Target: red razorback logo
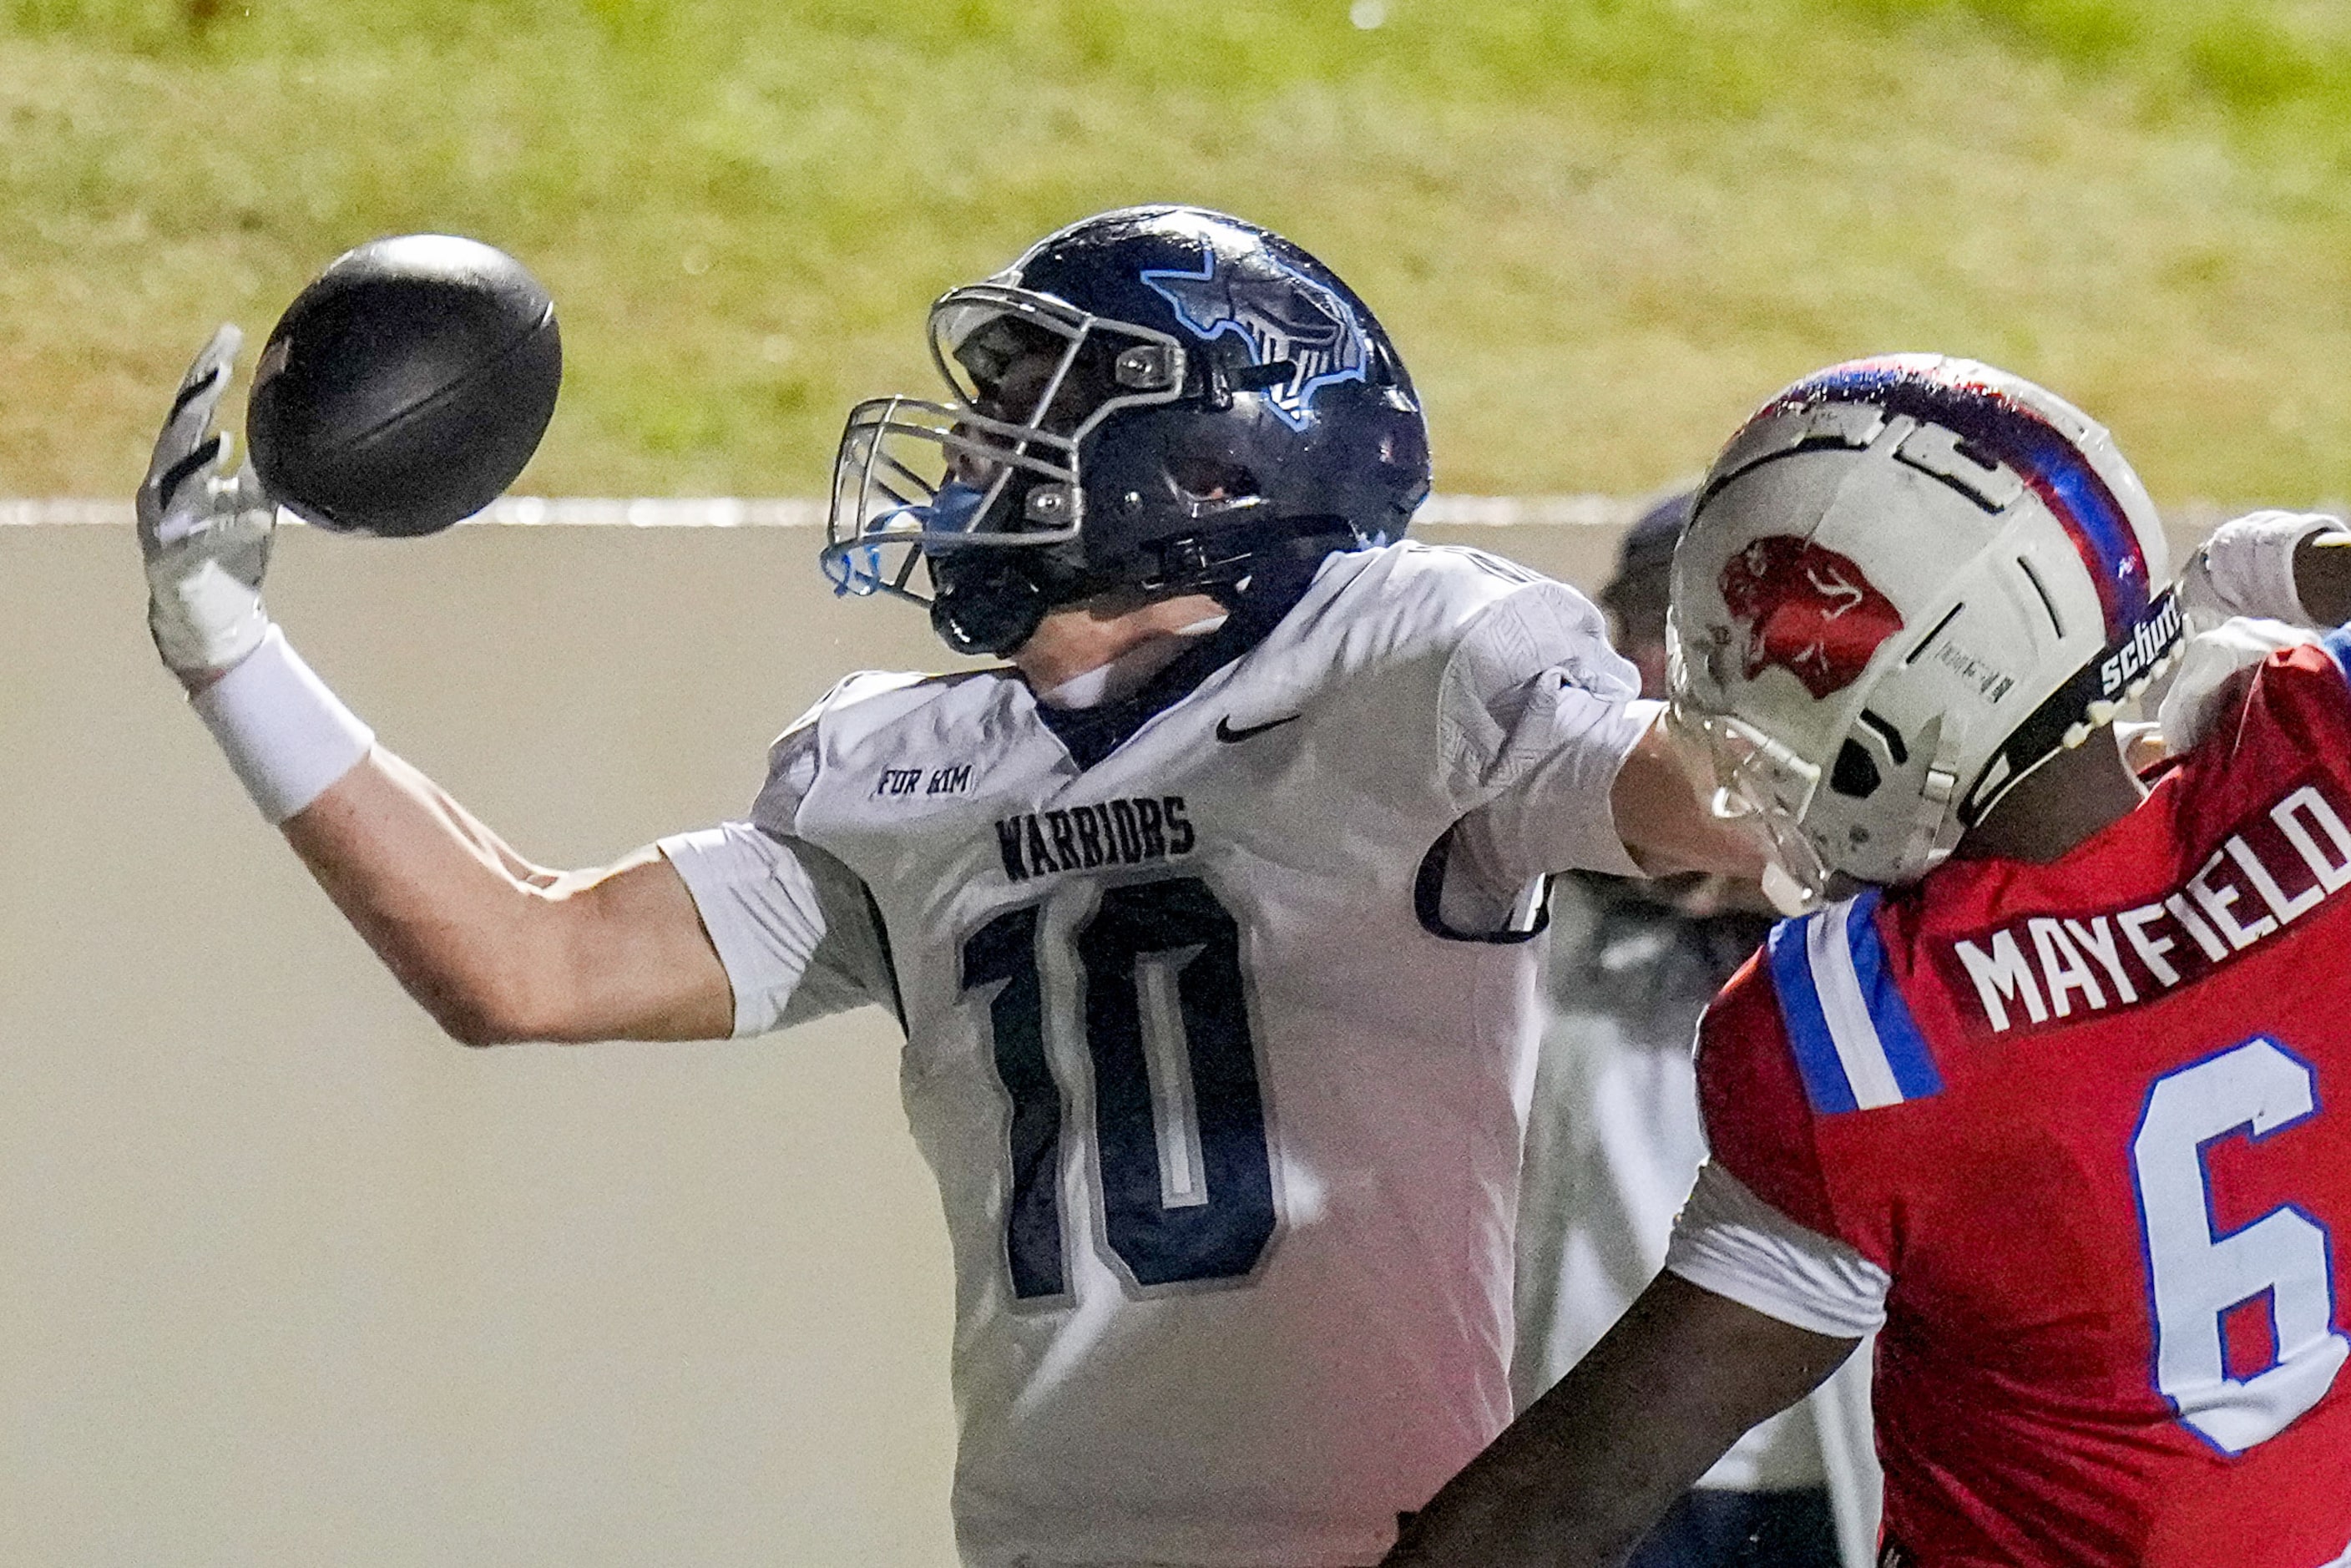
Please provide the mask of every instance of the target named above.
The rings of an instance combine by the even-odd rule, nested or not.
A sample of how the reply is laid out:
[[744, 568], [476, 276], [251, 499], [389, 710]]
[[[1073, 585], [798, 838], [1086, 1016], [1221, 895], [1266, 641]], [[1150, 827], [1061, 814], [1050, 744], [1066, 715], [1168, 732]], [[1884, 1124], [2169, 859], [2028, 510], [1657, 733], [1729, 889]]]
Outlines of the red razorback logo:
[[1782, 535], [1756, 539], [1730, 559], [1720, 576], [1720, 591], [1732, 615], [1747, 632], [1743, 674], [1751, 680], [1771, 665], [1787, 668], [1817, 700], [1848, 685], [1860, 676], [1877, 647], [1905, 625], [1899, 612], [1848, 557], [1799, 538]]

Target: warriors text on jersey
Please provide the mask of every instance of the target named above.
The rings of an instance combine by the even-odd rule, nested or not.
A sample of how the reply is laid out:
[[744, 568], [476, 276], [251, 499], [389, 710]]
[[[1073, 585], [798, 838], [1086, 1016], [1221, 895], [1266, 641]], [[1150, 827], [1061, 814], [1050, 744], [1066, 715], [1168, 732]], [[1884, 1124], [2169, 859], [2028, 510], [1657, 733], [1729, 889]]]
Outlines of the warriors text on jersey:
[[2351, 718], [2341, 633], [2263, 665], [2241, 717], [2158, 780], [2147, 801], [2051, 864], [1954, 861], [1911, 888], [1863, 896], [1785, 925], [1711, 1009], [1702, 1031], [1701, 1092], [1716, 1162], [1788, 1219], [1847, 1245], [1889, 1281], [1876, 1383], [1889, 1561], [1926, 1567], [2314, 1568], [2351, 1560]]
[[956, 1256], [957, 1532], [967, 1561], [982, 1565], [1140, 1563], [1300, 1568], [1369, 1563], [1393, 1542], [1395, 1512], [1418, 1506], [1507, 1422], [1513, 1209], [1535, 1019], [1532, 958], [1510, 916], [1519, 884], [1549, 869], [1629, 869], [1608, 804], [1616, 768], [1654, 715], [1579, 596], [1474, 552], [1408, 545], [1334, 556], [1270, 633], [1082, 765], [1014, 674], [851, 677], [779, 741], [752, 821], [666, 841], [729, 970], [741, 1034], [868, 999], [895, 1007], [906, 1027], [903, 1093], [914, 1134], [939, 1181]]

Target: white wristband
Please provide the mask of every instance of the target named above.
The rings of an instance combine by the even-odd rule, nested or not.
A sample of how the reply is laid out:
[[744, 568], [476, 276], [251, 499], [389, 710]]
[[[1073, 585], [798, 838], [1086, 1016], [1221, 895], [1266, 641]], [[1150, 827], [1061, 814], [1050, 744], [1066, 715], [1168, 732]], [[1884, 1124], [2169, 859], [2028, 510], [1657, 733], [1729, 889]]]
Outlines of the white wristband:
[[366, 757], [375, 742], [371, 730], [349, 710], [294, 652], [274, 624], [256, 649], [210, 686], [193, 695], [192, 702], [265, 818], [276, 826], [304, 809]]
[[2316, 533], [2344, 531], [2343, 522], [2328, 515], [2262, 510], [2223, 524], [2208, 540], [2201, 552], [2212, 595], [2232, 614], [2307, 626], [2314, 623], [2303, 605], [2294, 577], [2294, 558], [2300, 542]]

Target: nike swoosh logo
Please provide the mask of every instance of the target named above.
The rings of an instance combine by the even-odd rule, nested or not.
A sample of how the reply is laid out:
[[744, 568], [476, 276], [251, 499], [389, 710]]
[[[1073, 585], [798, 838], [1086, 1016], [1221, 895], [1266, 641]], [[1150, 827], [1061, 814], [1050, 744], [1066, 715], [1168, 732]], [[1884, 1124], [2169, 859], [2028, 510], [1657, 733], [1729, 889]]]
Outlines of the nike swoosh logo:
[[1229, 715], [1220, 719], [1215, 730], [1216, 738], [1220, 742], [1229, 744], [1237, 743], [1295, 721], [1303, 716], [1301, 713], [1292, 715], [1260, 724], [1237, 728], [1231, 725]]

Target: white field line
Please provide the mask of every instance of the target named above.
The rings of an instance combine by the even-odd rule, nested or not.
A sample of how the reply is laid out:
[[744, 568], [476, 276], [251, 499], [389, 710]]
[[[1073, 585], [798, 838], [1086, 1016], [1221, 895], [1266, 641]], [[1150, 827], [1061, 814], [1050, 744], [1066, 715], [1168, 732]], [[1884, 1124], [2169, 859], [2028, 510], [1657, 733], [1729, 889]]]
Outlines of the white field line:
[[[816, 528], [823, 525], [826, 505], [817, 499], [721, 497], [626, 498], [507, 497], [495, 503], [468, 523], [523, 527], [736, 528]], [[1622, 527], [1638, 517], [1654, 497], [1587, 495], [1500, 497], [1442, 495], [1430, 497], [1416, 516], [1416, 523], [1442, 526], [1522, 526]], [[0, 499], [0, 527], [127, 526], [133, 518], [129, 499], [58, 498]]]
[[[624, 498], [508, 497], [497, 501], [466, 523], [511, 527], [729, 528], [818, 528], [826, 519], [822, 500], [800, 497], [652, 497]], [[1629, 525], [1667, 491], [1631, 496], [1592, 494], [1517, 497], [1436, 494], [1415, 514], [1416, 524], [1458, 527], [1585, 527], [1614, 529]], [[128, 526], [133, 517], [128, 498], [0, 498], [0, 527]], [[2248, 508], [2199, 499], [2163, 508], [2173, 539], [2200, 538], [2228, 517]], [[2351, 516], [2344, 501], [2329, 499], [2310, 509]]]

